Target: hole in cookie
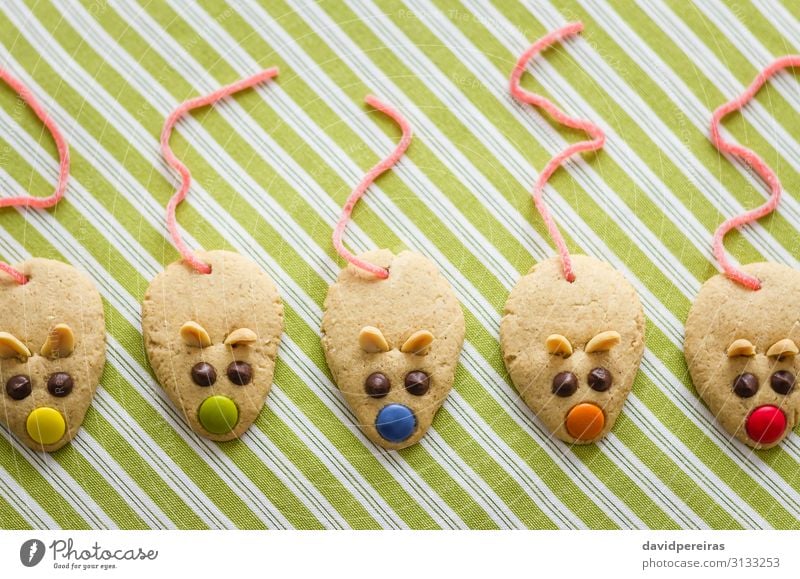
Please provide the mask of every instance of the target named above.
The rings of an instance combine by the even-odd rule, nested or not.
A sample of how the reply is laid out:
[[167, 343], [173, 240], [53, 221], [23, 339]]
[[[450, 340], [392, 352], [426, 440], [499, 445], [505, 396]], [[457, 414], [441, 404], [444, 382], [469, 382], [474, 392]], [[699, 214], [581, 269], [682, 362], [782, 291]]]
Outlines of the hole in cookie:
[[758, 380], [752, 373], [744, 373], [739, 375], [734, 379], [733, 386], [733, 390], [736, 395], [743, 398], [750, 398], [757, 393], [759, 386]]
[[199, 386], [206, 387], [213, 385], [216, 382], [217, 376], [215, 368], [211, 364], [204, 362], [199, 362], [192, 367], [191, 372], [192, 381]]
[[577, 377], [571, 372], [562, 372], [557, 374], [553, 379], [552, 386], [552, 393], [560, 397], [568, 397], [576, 392], [578, 385]]
[[6, 384], [6, 391], [9, 397], [18, 401], [23, 399], [30, 395], [32, 390], [31, 382], [29, 377], [25, 375], [16, 375], [9, 378]]
[[251, 382], [252, 378], [252, 368], [249, 363], [242, 361], [233, 361], [228, 367], [226, 372], [229, 380], [236, 385], [245, 385]]
[[788, 371], [784, 370], [779, 370], [772, 374], [770, 381], [770, 385], [775, 392], [782, 395], [787, 395], [793, 390], [795, 383], [795, 375]]
[[430, 379], [428, 374], [422, 371], [410, 371], [405, 378], [405, 387], [408, 392], [416, 396], [421, 396], [427, 393], [430, 387]]

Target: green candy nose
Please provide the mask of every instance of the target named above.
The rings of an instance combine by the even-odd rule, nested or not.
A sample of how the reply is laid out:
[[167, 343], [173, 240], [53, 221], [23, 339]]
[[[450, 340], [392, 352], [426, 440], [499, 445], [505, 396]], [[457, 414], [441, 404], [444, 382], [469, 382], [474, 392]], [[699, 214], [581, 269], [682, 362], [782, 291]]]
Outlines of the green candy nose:
[[231, 431], [236, 425], [238, 421], [238, 410], [233, 400], [225, 396], [215, 395], [204, 400], [199, 409], [198, 414], [198, 418], [203, 427], [209, 432], [215, 434], [225, 434]]

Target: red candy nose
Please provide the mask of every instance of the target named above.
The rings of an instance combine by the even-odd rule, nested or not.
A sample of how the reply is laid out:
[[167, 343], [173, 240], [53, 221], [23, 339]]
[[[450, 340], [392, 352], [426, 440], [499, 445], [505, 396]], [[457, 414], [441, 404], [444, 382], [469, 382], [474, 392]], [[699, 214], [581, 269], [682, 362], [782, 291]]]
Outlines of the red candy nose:
[[746, 421], [746, 430], [749, 437], [756, 442], [764, 444], [769, 444], [774, 442], [781, 438], [785, 431], [786, 427], [786, 418], [784, 413], [778, 407], [771, 405], [765, 405], [757, 408], [749, 415]]

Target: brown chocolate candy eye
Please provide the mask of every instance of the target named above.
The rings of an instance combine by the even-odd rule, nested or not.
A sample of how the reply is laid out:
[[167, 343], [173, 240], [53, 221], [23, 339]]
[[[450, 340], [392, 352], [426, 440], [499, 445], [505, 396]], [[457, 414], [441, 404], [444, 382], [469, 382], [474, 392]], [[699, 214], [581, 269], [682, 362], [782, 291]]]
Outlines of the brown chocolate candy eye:
[[750, 373], [739, 374], [734, 380], [733, 385], [733, 390], [735, 394], [743, 398], [749, 398], [756, 394], [759, 387], [758, 379]]
[[242, 361], [233, 361], [228, 367], [226, 372], [229, 379], [232, 383], [239, 385], [245, 385], [251, 382], [252, 378], [252, 368], [249, 363]]
[[596, 391], [601, 392], [607, 391], [611, 386], [613, 382], [613, 378], [611, 372], [602, 367], [592, 369], [589, 373], [587, 380], [590, 387], [591, 388]]
[[416, 396], [422, 396], [428, 392], [430, 385], [430, 379], [427, 373], [420, 371], [412, 371], [407, 374], [405, 378], [405, 387], [408, 392]]
[[9, 379], [6, 384], [6, 391], [9, 396], [10, 397], [15, 400], [22, 400], [31, 394], [32, 389], [31, 382], [28, 376], [22, 375], [17, 375], [10, 378]]
[[576, 392], [578, 385], [577, 377], [571, 372], [562, 372], [553, 377], [552, 390], [553, 394], [562, 397], [568, 397]]
[[770, 381], [771, 386], [774, 391], [779, 394], [786, 395], [790, 393], [793, 389], [795, 384], [795, 376], [791, 372], [784, 370], [779, 370], [772, 374]]
[[59, 372], [51, 375], [48, 380], [47, 385], [50, 394], [57, 397], [64, 397], [70, 394], [74, 385], [73, 380], [69, 374], [63, 372]]
[[213, 385], [217, 378], [216, 370], [211, 364], [204, 362], [199, 362], [192, 367], [191, 372], [192, 381], [199, 386], [206, 387]]
[[385, 375], [379, 372], [375, 372], [368, 376], [365, 382], [365, 388], [366, 392], [370, 397], [377, 398], [381, 398], [387, 395], [390, 390], [390, 381]]

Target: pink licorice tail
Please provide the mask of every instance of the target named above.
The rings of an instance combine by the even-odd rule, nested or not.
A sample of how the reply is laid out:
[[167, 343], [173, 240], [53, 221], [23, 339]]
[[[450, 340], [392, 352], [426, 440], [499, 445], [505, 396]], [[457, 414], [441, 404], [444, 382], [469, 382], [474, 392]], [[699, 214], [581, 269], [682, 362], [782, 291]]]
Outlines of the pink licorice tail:
[[334, 247], [341, 257], [350, 263], [382, 279], [386, 279], [390, 275], [387, 269], [368, 262], [353, 255], [343, 244], [342, 237], [355, 206], [372, 183], [382, 174], [396, 164], [406, 151], [412, 139], [412, 129], [409, 123], [398, 110], [383, 102], [373, 95], [368, 95], [364, 98], [366, 103], [394, 120], [401, 129], [403, 135], [393, 151], [386, 157], [368, 171], [349, 196], [344, 204], [340, 218], [334, 229], [332, 237]]
[[180, 186], [167, 204], [166, 213], [167, 229], [183, 260], [197, 271], [204, 274], [211, 273], [211, 266], [203, 261], [186, 245], [181, 236], [176, 218], [176, 208], [185, 199], [191, 184], [191, 172], [174, 154], [169, 144], [170, 137], [174, 127], [183, 115], [192, 110], [213, 104], [220, 100], [237, 92], [254, 86], [278, 75], [278, 67], [272, 67], [252, 76], [222, 87], [209, 94], [188, 100], [180, 104], [166, 119], [161, 134], [160, 140], [162, 153], [170, 166], [179, 173], [181, 180]]
[[511, 93], [517, 100], [543, 109], [553, 118], [565, 126], [585, 131], [592, 139], [570, 145], [549, 160], [539, 175], [532, 192], [534, 203], [544, 222], [561, 258], [564, 276], [569, 282], [573, 282], [575, 278], [569, 251], [563, 238], [543, 199], [544, 187], [551, 176], [568, 158], [577, 153], [598, 150], [604, 146], [605, 134], [600, 127], [589, 121], [568, 116], [549, 100], [542, 96], [525, 90], [520, 86], [520, 80], [529, 61], [540, 52], [563, 39], [580, 33], [583, 29], [583, 22], [574, 22], [549, 33], [535, 42], [521, 54], [511, 74], [509, 87]]
[[[56, 145], [60, 161], [59, 174], [57, 183], [54, 193], [48, 197], [39, 197], [25, 196], [0, 199], [0, 208], [15, 206], [31, 207], [41, 209], [49, 208], [57, 204], [64, 195], [69, 177], [70, 165], [69, 147], [67, 141], [54, 121], [40, 103], [22, 81], [13, 76], [7, 69], [0, 67], [0, 78], [8, 84], [32, 110], [50, 132]], [[22, 284], [27, 282], [26, 275], [7, 264], [0, 262], [0, 270], [10, 275], [17, 283]]]
[[788, 55], [777, 59], [760, 72], [752, 83], [742, 94], [717, 108], [712, 115], [710, 130], [711, 141], [719, 151], [737, 157], [750, 166], [768, 186], [771, 193], [769, 199], [761, 206], [727, 220], [718, 227], [713, 238], [713, 253], [728, 278], [752, 290], [758, 290], [761, 286], [760, 280], [747, 274], [729, 261], [724, 248], [724, 235], [732, 229], [752, 222], [771, 213], [777, 206], [781, 198], [782, 186], [776, 174], [755, 152], [745, 147], [728, 142], [720, 135], [720, 124], [723, 118], [732, 112], [740, 109], [753, 99], [762, 86], [775, 74], [782, 69], [800, 66], [800, 55]]

